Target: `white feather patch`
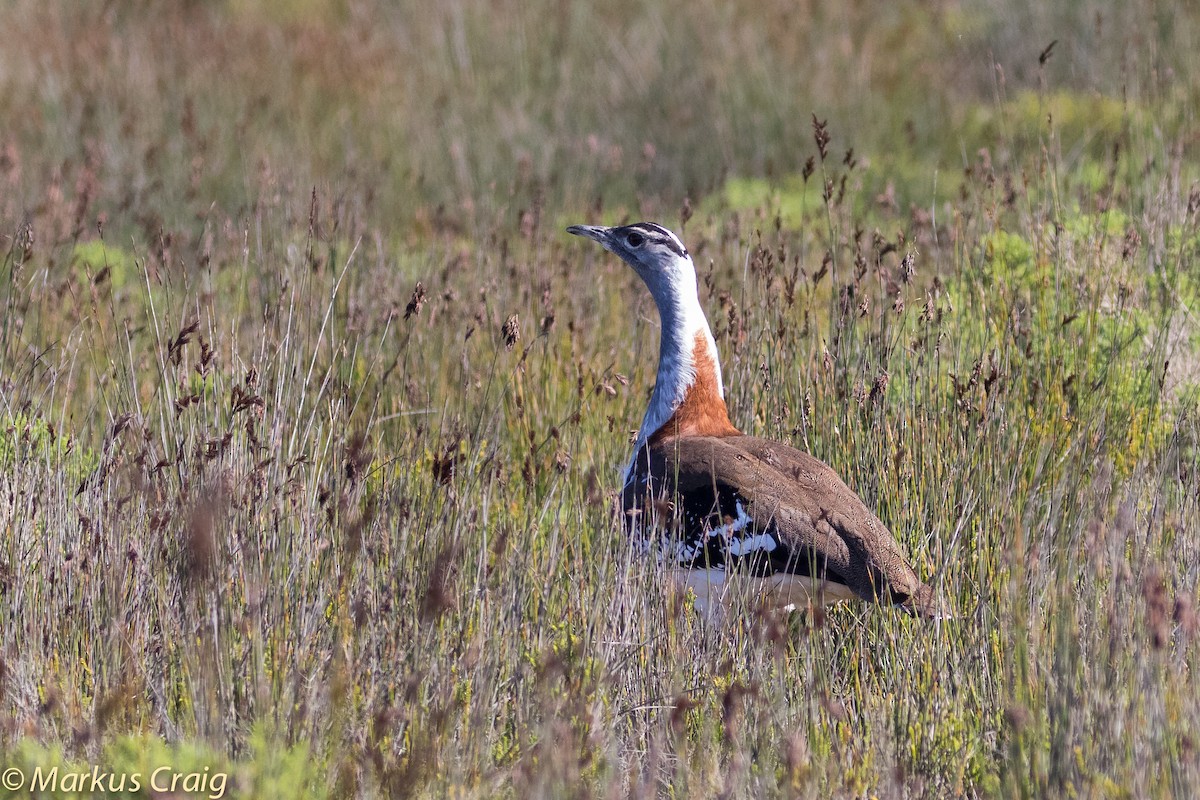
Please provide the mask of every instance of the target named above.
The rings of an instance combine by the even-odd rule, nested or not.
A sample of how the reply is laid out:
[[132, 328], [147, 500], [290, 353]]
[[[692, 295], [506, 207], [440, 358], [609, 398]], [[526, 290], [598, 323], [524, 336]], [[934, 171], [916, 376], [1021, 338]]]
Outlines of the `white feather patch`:
[[769, 534], [761, 534], [738, 537], [731, 536], [736, 532], [743, 530], [750, 526], [753, 520], [746, 512], [740, 500], [735, 505], [737, 516], [734, 520], [713, 530], [712, 534], [724, 537], [727, 542], [727, 548], [730, 555], [742, 557], [760, 551], [771, 552], [776, 549], [777, 543], [774, 537]]
[[754, 521], [745, 511], [740, 500], [735, 502], [736, 518], [730, 522], [717, 527], [710, 532], [709, 536], [720, 536], [728, 540], [731, 538], [731, 534], [744, 529]]
[[745, 556], [758, 551], [772, 552], [776, 548], [777, 544], [773, 536], [766, 533], [732, 540], [728, 546], [729, 554], [736, 556]]

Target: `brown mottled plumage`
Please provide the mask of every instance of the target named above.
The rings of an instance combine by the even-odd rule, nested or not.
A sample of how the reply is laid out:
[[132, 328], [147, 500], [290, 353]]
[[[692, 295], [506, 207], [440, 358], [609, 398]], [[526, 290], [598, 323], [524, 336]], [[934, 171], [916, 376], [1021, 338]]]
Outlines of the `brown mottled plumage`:
[[[713, 528], [731, 514], [722, 514], [723, 496], [740, 499], [756, 533], [773, 535], [776, 545], [772, 550], [742, 557], [749, 572], [760, 575], [784, 573], [812, 579], [812, 595], [828, 594], [828, 599], [846, 599], [846, 594], [831, 586], [845, 586], [861, 599], [896, 604], [916, 615], [930, 617], [943, 614], [931, 589], [919, 580], [887, 528], [831, 468], [809, 454], [779, 443], [739, 434], [726, 436], [668, 436], [649, 443], [637, 456], [631, 480], [627, 483], [621, 499], [627, 514], [634, 518], [646, 515], [656, 494], [674, 499], [675, 522]], [[727, 545], [718, 543], [725, 553], [707, 554], [709, 563], [730, 563]]]

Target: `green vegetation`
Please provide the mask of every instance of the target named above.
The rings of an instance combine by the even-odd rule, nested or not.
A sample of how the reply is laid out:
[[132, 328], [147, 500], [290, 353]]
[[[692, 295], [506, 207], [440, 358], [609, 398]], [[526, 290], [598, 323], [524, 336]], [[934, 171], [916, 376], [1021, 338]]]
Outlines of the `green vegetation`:
[[[0, 769], [224, 772], [230, 797], [1185, 797], [1200, 783], [1200, 265], [1200, 162], [1196, 150], [1198, 12], [1171, 4], [855, 2], [808, 8], [780, 2], [437, 4], [266, 0], [94, 4], [16, 0], [2, 11], [7, 35], [0, 61], [0, 581]], [[710, 625], [625, 548], [615, 508], [620, 470], [654, 375], [657, 330], [651, 299], [625, 266], [562, 231], [567, 223], [652, 218], [683, 232], [696, 260], [738, 426], [803, 447], [834, 466], [878, 512], [958, 617], [932, 626], [884, 609], [846, 606], [775, 618], [750, 607]]]

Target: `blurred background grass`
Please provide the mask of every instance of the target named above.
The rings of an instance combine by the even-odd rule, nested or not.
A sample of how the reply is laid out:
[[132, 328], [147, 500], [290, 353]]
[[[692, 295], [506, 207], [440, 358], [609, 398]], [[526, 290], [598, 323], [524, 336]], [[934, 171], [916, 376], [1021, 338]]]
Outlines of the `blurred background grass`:
[[[572, 3], [14, 2], [0, 11], [0, 222], [7, 247], [0, 278], [0, 762], [143, 769], [149, 757], [230, 769], [239, 796], [1186, 796], [1199, 778], [1196, 596], [1200, 561], [1197, 273], [1196, 8], [1156, 2], [614, 3], [601, 10]], [[684, 230], [723, 357], [732, 417], [745, 430], [794, 442], [833, 464], [889, 524], [919, 567], [961, 613], [955, 624], [929, 627], [880, 610], [844, 607], [779, 621], [748, 610], [727, 627], [706, 626], [623, 548], [612, 506], [619, 472], [653, 378], [657, 316], [625, 267], [562, 234], [565, 223], [638, 217]], [[814, 126], [833, 137], [822, 155]]]
[[[899, 165], [901, 195], [927, 200], [935, 169], [958, 174], [981, 146], [997, 146], [997, 133], [1021, 134], [1043, 122], [1036, 110], [1017, 107], [1015, 120], [1003, 120], [1004, 103], [1047, 87], [1072, 94], [1071, 147], [1104, 146], [1097, 138], [1130, 113], [1153, 107], [1160, 136], [1177, 132], [1197, 98], [1191, 75], [1196, 23], [1188, 9], [1161, 3], [841, 3], [616, 3], [601, 10], [573, 3], [516, 2], [423, 4], [248, 0], [228, 3], [14, 3], [4, 12], [11, 39], [3, 57], [6, 159], [24, 166], [5, 198], [9, 217], [39, 206], [51, 185], [68, 192], [88, 169], [97, 205], [114, 220], [153, 229], [152, 220], [129, 219], [154, 210], [168, 228], [196, 226], [190, 201], [235, 213], [254, 204], [279, 180], [299, 194], [314, 185], [385, 220], [437, 209], [462, 224], [476, 208], [505, 209], [515, 194], [536, 186], [555, 207], [647, 203], [646, 213], [672, 213], [685, 196], [706, 196], [732, 177], [778, 177], [798, 172], [812, 152], [808, 121], [815, 112], [861, 154]], [[1091, 113], [1101, 97], [1111, 100], [1112, 110]], [[1054, 40], [1058, 42], [1044, 64], [1038, 57]]]

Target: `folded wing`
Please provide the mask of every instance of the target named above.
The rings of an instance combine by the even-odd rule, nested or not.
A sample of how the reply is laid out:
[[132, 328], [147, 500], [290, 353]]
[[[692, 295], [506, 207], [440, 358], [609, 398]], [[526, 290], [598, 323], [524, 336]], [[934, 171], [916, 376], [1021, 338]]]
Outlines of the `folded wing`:
[[888, 529], [824, 462], [793, 448], [752, 436], [669, 437], [640, 451], [624, 490], [623, 502], [630, 524], [667, 532], [671, 555], [681, 567], [740, 569], [757, 576], [790, 575], [810, 578], [818, 586], [846, 587], [863, 600], [897, 604], [920, 616], [941, 616], [937, 599], [911, 568]]

